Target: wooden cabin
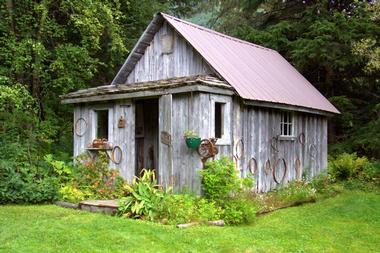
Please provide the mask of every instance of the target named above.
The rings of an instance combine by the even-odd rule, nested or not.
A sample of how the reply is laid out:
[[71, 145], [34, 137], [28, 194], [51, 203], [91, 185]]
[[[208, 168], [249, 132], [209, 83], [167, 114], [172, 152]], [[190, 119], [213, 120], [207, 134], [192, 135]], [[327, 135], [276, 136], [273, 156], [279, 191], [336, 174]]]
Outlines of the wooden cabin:
[[[63, 103], [74, 104], [74, 157], [86, 151], [94, 155], [100, 150], [104, 150], [109, 154], [111, 167], [117, 167], [124, 178], [130, 181], [144, 168], [156, 169], [159, 182], [164, 186], [171, 185], [176, 189], [186, 188], [200, 193], [201, 182], [198, 170], [202, 170], [203, 162], [225, 155], [234, 160], [239, 174], [244, 178], [249, 172], [254, 175], [258, 192], [267, 191], [291, 180], [301, 178], [303, 174], [312, 177], [327, 167], [327, 116], [340, 112], [276, 51], [228, 36], [159, 12], [146, 29], [110, 85], [77, 91], [62, 96]], [[183, 135], [188, 130], [194, 130], [203, 141], [197, 148], [188, 148]]]

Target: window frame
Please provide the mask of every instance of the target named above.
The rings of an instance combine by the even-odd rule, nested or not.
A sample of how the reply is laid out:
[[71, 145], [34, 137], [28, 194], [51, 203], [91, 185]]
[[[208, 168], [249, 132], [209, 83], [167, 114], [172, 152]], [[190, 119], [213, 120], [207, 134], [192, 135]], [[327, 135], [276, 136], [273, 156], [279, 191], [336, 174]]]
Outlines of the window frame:
[[211, 118], [210, 127], [211, 132], [209, 137], [215, 137], [215, 107], [216, 103], [224, 104], [221, 107], [221, 111], [222, 127], [221, 131], [222, 135], [221, 138], [216, 138], [218, 139], [216, 143], [216, 145], [231, 145], [231, 119], [232, 115], [231, 110], [231, 105], [232, 101], [231, 97], [227, 96], [217, 95], [210, 95], [211, 105]]
[[99, 137], [97, 137], [98, 121], [98, 116], [97, 111], [101, 111], [106, 110], [108, 111], [108, 136], [107, 141], [108, 143], [112, 143], [113, 139], [113, 124], [112, 126], [113, 118], [113, 108], [109, 106], [103, 106], [99, 105], [101, 106], [95, 106], [91, 108], [90, 113], [90, 117], [93, 119], [89, 122], [92, 122], [91, 131], [91, 136], [93, 141], [95, 139]]
[[[283, 138], [294, 138], [295, 136], [295, 113], [292, 111], [281, 111], [280, 120], [280, 134], [279, 136]], [[286, 122], [285, 119], [285, 115], [286, 115], [288, 119]], [[285, 127], [286, 125], [287, 132], [285, 135]]]

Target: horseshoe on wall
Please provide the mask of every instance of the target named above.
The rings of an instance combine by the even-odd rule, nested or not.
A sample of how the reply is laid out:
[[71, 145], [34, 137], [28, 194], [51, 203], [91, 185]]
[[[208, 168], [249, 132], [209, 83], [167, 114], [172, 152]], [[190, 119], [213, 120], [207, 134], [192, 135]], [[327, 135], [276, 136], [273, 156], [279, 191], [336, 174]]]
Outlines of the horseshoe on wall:
[[306, 138], [304, 133], [302, 133], [304, 132], [300, 133], [298, 137], [298, 141], [301, 145], [305, 145], [306, 141]]
[[278, 153], [279, 152], [278, 145], [278, 136], [274, 137], [272, 137], [271, 142], [271, 146], [274, 151], [274, 152]]
[[[88, 126], [88, 124], [86, 120], [82, 117], [81, 117], [77, 119], [74, 126], [75, 134], [80, 137], [81, 137], [86, 133]], [[83, 132], [79, 132], [77, 131], [83, 129], [80, 126], [80, 124], [83, 122], [84, 123]]]
[[[115, 163], [116, 164], [120, 164], [122, 160], [123, 156], [122, 153], [122, 149], [118, 146], [114, 146], [112, 149], [111, 154], [111, 158], [110, 156], [111, 161]], [[119, 159], [117, 160], [115, 160], [115, 151], [118, 150], [119, 150]]]
[[[272, 172], [274, 181], [278, 184], [282, 183], [285, 178], [285, 177], [287, 173], [287, 166], [286, 162], [284, 158], [281, 158], [277, 160], [273, 168], [273, 171]], [[283, 162], [284, 168], [284, 172], [281, 178], [281, 180], [278, 180], [276, 176], [276, 170], [278, 166], [281, 161]]]
[[252, 157], [249, 161], [248, 164], [248, 168], [249, 170], [252, 175], [256, 175], [257, 173], [258, 168], [257, 167], [257, 163], [256, 159]]
[[316, 156], [317, 154], [317, 149], [315, 144], [311, 144], [309, 147], [310, 156], [313, 160]]
[[[235, 155], [234, 155], [237, 160], [239, 160], [244, 157], [244, 143], [242, 138], [241, 137], [238, 141], [237, 143], [236, 141], [235, 148]], [[239, 147], [241, 147], [240, 149], [240, 153], [237, 151], [239, 151]]]
[[265, 161], [264, 170], [266, 175], [270, 174], [271, 170], [272, 170], [270, 161], [268, 158], [266, 162]]

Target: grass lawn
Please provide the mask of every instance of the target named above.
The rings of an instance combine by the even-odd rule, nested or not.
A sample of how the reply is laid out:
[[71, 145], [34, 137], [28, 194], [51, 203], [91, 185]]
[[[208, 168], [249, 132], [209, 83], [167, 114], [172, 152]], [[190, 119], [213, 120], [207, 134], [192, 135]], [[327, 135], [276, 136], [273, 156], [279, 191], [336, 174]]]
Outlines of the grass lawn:
[[376, 252], [380, 252], [380, 195], [374, 193], [354, 192], [346, 192], [335, 197], [312, 204], [280, 210], [266, 216], [258, 218], [254, 224], [248, 226], [230, 227], [195, 227], [181, 230], [174, 227], [140, 221], [124, 219], [62, 208], [52, 205], [14, 205], [0, 206], [0, 252]]

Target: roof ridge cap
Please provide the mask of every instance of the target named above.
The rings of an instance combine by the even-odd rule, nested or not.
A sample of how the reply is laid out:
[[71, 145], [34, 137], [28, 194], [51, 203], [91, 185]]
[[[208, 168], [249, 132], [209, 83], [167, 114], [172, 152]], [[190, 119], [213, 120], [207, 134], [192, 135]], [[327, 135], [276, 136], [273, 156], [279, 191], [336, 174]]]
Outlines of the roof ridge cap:
[[190, 22], [167, 14], [162, 12], [158, 13], [161, 14], [165, 19], [169, 18], [193, 27], [203, 31], [211, 33], [224, 38], [229, 39], [233, 41], [255, 47], [261, 49], [270, 51], [277, 52], [276, 50], [262, 46], [240, 39], [222, 33], [196, 24]]

